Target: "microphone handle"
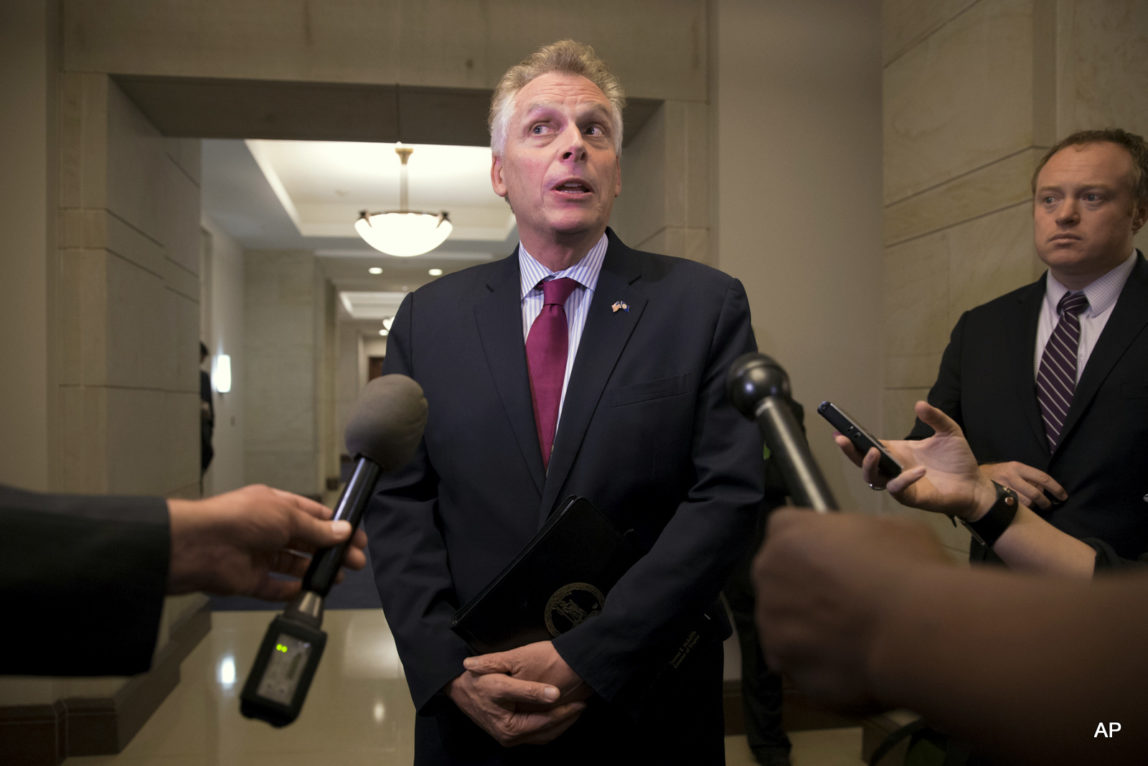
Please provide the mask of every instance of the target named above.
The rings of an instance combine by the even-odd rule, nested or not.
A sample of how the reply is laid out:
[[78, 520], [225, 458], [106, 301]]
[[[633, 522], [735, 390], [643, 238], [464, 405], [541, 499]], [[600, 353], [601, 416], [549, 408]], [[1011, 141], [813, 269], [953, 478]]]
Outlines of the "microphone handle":
[[[347, 520], [352, 525], [352, 535], [358, 528], [381, 471], [381, 467], [368, 458], [359, 456], [353, 473], [338, 501], [333, 520]], [[322, 597], [326, 596], [335, 582], [347, 548], [351, 544], [349, 539], [343, 543], [316, 551], [302, 581], [302, 591], [315, 593]]]
[[819, 512], [836, 511], [837, 505], [820, 471], [809, 450], [808, 444], [785, 399], [779, 396], [773, 395], [762, 398], [755, 411], [755, 418], [773, 457], [777, 460], [794, 505], [810, 507]]

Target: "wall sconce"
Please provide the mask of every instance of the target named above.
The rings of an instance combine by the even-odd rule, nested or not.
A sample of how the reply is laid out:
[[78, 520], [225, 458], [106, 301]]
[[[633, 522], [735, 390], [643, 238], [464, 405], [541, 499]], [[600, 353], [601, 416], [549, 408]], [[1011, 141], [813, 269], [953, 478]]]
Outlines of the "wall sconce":
[[220, 393], [227, 393], [231, 391], [232, 384], [231, 363], [230, 355], [225, 354], [218, 354], [215, 359], [215, 363], [213, 375], [213, 382], [216, 390]]

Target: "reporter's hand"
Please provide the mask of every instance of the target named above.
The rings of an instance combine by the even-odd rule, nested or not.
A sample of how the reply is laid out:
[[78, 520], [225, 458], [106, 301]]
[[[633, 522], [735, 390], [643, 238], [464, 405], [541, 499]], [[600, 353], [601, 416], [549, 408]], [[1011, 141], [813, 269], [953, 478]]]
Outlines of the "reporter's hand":
[[864, 479], [875, 486], [885, 486], [896, 499], [903, 504], [924, 510], [943, 513], [973, 521], [985, 513], [995, 502], [995, 490], [991, 482], [992, 475], [979, 466], [958, 424], [942, 411], [923, 401], [915, 403], [915, 413], [920, 420], [934, 429], [934, 435], [922, 440], [892, 440], [883, 442], [884, 446], [901, 464], [904, 470], [898, 477], [887, 480], [877, 470], [880, 454], [873, 448], [857, 462], [857, 453], [845, 437], [837, 435], [835, 441], [847, 455], [861, 466]]
[[[172, 546], [167, 592], [174, 594], [201, 591], [222, 595], [239, 594], [270, 600], [286, 600], [297, 594], [300, 588], [299, 579], [274, 579], [270, 573], [285, 574], [292, 578], [301, 578], [310, 562], [309, 552], [346, 541], [351, 534], [351, 525], [345, 521], [329, 521], [332, 511], [324, 506], [301, 496], [260, 485], [252, 485], [235, 491], [200, 500], [169, 500]], [[343, 561], [348, 568], [361, 569], [365, 564], [366, 533], [358, 529]]]
[[1051, 506], [1050, 496], [1060, 501], [1067, 499], [1067, 491], [1050, 476], [1037, 468], [1015, 461], [984, 464], [979, 467], [982, 475], [1014, 490], [1025, 504], [1031, 507], [1046, 509]]
[[805, 510], [784, 509], [771, 513], [764, 545], [754, 561], [753, 579], [757, 597], [756, 617], [767, 664], [790, 675], [802, 690], [835, 706], [861, 711], [883, 704], [872, 672], [882, 650], [884, 614], [899, 607], [898, 594], [905, 577], [918, 566], [952, 566], [952, 562], [928, 528], [906, 519], [868, 516], [856, 513], [820, 514]]
[[[449, 697], [466, 715], [505, 748], [523, 744], [544, 744], [554, 740], [574, 724], [585, 708], [585, 703], [581, 701], [560, 702], [561, 689], [553, 684], [513, 677], [505, 672], [478, 672], [468, 669], [451, 681], [446, 690]], [[484, 664], [480, 658], [468, 658], [467, 663], [479, 659], [478, 667], [493, 667], [501, 663]]]

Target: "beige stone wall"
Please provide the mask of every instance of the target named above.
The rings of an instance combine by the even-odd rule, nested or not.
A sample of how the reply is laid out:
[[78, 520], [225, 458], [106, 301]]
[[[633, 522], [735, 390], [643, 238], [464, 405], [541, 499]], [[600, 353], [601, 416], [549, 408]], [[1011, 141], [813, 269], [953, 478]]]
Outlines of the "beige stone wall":
[[[928, 393], [951, 329], [963, 311], [1035, 279], [1043, 270], [1032, 245], [1030, 177], [1039, 158], [1053, 142], [1077, 129], [1114, 125], [1148, 135], [1148, 4], [1134, 0], [951, 0], [936, 3], [884, 0], [884, 219], [885, 271], [883, 309], [886, 324], [885, 433], [904, 434], [912, 424], [912, 403]], [[956, 551], [967, 550], [967, 534], [933, 518], [938, 530]]]
[[879, 9], [874, 3], [825, 0], [779, 0], [767, 3], [745, 1], [715, 3], [713, 102], [714, 174], [709, 198], [712, 205], [718, 267], [742, 279], [749, 295], [759, 347], [787, 369], [795, 398], [805, 406], [805, 432], [840, 506], [872, 510], [876, 500], [830, 439], [832, 431], [814, 410], [822, 400], [833, 399], [865, 423], [878, 424], [881, 416], [882, 340], [878, 298], [881, 284], [880, 195], [881, 174]]
[[55, 136], [56, 102], [53, 96], [56, 81], [58, 16], [53, 3], [0, 3], [0, 136], [0, 166], [5, 170], [0, 183], [0, 228], [5, 234], [0, 253], [0, 353], [6, 372], [0, 376], [0, 481], [38, 491], [51, 488], [50, 444], [56, 418], [51, 393], [55, 378], [52, 331], [54, 313], [55, 271], [49, 268], [55, 245], [55, 217], [52, 201], [56, 184]]
[[317, 362], [323, 357], [318, 328], [322, 314], [322, 294], [317, 290], [318, 266], [312, 252], [248, 251], [245, 262], [245, 340], [242, 363], [245, 377], [244, 405], [247, 416], [244, 430], [246, 479], [303, 494], [319, 493], [322, 479], [320, 475]]
[[60, 473], [57, 486], [63, 490], [131, 494], [197, 494], [198, 482], [199, 190], [198, 141], [163, 138], [105, 75], [64, 74], [61, 79], [61, 171], [58, 222], [59, 267], [58, 338], [59, 345]]

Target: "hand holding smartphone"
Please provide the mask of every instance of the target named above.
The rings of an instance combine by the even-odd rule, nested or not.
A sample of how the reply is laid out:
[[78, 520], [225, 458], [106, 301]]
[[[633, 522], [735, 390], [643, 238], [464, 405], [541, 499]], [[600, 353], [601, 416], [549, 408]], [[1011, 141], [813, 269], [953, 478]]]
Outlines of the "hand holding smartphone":
[[865, 429], [843, 410], [831, 402], [825, 401], [818, 406], [817, 410], [835, 429], [849, 440], [853, 446], [863, 456], [868, 453], [870, 448], [877, 448], [880, 453], [880, 459], [878, 465], [878, 471], [885, 477], [890, 479], [895, 477], [902, 472], [903, 468], [874, 436]]

